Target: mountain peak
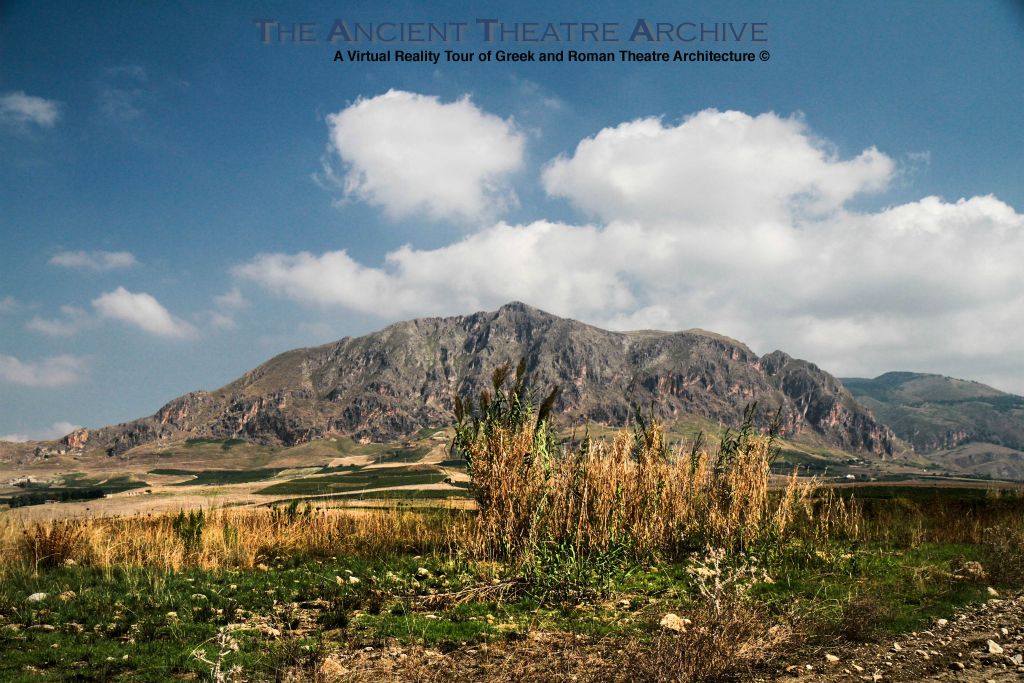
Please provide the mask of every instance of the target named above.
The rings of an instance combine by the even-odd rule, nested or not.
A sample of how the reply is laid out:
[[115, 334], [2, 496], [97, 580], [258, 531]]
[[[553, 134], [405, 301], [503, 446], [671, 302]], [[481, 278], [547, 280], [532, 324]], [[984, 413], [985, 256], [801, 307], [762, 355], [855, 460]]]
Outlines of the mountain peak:
[[453, 419], [454, 395], [475, 395], [488, 386], [493, 368], [525, 358], [531, 384], [542, 389], [557, 385], [561, 390], [556, 416], [565, 424], [588, 422], [617, 426], [628, 424], [636, 406], [653, 406], [658, 416], [669, 426], [679, 422], [737, 425], [747, 404], [756, 401], [766, 414], [781, 411], [786, 433], [849, 450], [888, 454], [893, 450], [892, 434], [863, 410], [831, 375], [779, 352], [768, 367], [748, 348], [734, 339], [701, 330], [681, 332], [613, 332], [548, 313], [515, 300], [492, 312], [400, 322], [372, 334], [281, 354], [218, 390], [185, 395], [168, 403], [156, 415], [114, 427], [92, 430], [85, 448], [102, 448], [115, 455], [143, 443], [196, 437], [240, 438], [267, 444], [291, 445], [340, 433], [364, 440], [387, 441], [405, 437], [421, 429], [447, 426]]

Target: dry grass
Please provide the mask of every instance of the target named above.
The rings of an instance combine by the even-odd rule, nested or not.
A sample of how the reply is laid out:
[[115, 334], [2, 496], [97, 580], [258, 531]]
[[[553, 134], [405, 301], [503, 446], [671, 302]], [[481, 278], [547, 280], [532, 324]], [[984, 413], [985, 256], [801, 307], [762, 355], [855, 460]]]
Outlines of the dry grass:
[[27, 522], [0, 517], [0, 569], [18, 566], [36, 570], [69, 562], [109, 569], [117, 567], [152, 567], [176, 571], [186, 567], [215, 568], [254, 568], [272, 557], [297, 555], [318, 556], [349, 554], [372, 557], [401, 553], [425, 553], [449, 547], [452, 524], [444, 513], [428, 514], [398, 510], [349, 511], [341, 510], [261, 509], [219, 509], [172, 514]]
[[551, 396], [535, 414], [519, 374], [510, 390], [503, 388], [509, 369], [504, 367], [494, 374], [494, 392], [483, 395], [476, 415], [470, 415], [462, 403], [455, 447], [468, 460], [480, 510], [474, 547], [486, 556], [506, 559], [530, 555], [540, 544], [570, 549], [577, 556], [624, 548], [640, 558], [661, 554], [680, 556], [708, 545], [740, 549], [760, 540], [806, 534], [822, 540], [840, 534], [855, 535], [860, 525], [857, 507], [834, 495], [816, 502], [817, 482], [791, 478], [781, 494], [769, 493], [770, 466], [775, 454], [774, 436], [754, 431], [751, 414], [740, 431], [728, 433], [714, 453], [699, 443], [671, 448], [659, 423], [638, 418], [636, 427], [619, 431], [610, 442], [585, 441], [576, 448], [555, 446], [545, 417]]

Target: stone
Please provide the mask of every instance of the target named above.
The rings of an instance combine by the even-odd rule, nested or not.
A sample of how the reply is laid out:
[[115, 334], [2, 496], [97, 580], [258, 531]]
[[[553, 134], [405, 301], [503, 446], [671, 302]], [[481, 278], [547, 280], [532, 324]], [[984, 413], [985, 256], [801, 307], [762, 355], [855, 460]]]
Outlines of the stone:
[[358, 585], [361, 581], [358, 577], [354, 576], [349, 576], [347, 580], [348, 584], [351, 585]]
[[32, 603], [36, 603], [44, 601], [48, 596], [48, 594], [44, 592], [38, 592], [32, 594], [27, 597], [26, 602]]
[[898, 642], [894, 642], [892, 650], [897, 651], [902, 651], [902, 649], [903, 649]]
[[831, 664], [835, 664], [839, 662], [840, 658], [830, 653], [826, 653], [825, 657], [826, 661]]
[[678, 633], [682, 633], [686, 631], [686, 627], [692, 622], [688, 619], [682, 618], [673, 613], [668, 613], [660, 620], [659, 624], [663, 629], [673, 631]]
[[948, 620], [947, 620], [943, 618], [940, 618], [936, 620], [936, 625], [940, 627], [944, 627], [948, 624]]
[[1002, 654], [1004, 651], [1002, 647], [991, 639], [987, 641], [987, 646], [989, 654]]
[[431, 574], [427, 569], [423, 567], [419, 567], [416, 571], [416, 577], [420, 579], [424, 579], [429, 578]]
[[327, 656], [321, 664], [319, 672], [321, 679], [330, 681], [340, 679], [349, 673], [348, 668], [343, 665], [340, 660], [333, 656]]
[[990, 586], [987, 589], [987, 591], [988, 595], [992, 597], [999, 597], [999, 594], [997, 590]]

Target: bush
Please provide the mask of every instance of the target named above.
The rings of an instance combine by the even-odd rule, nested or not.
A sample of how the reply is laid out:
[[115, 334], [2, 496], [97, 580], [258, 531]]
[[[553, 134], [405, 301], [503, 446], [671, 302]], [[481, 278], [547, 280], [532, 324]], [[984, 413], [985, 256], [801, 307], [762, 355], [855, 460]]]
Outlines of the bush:
[[31, 562], [35, 571], [46, 568], [57, 567], [74, 558], [82, 546], [85, 538], [85, 527], [82, 522], [75, 520], [57, 520], [36, 523], [24, 530], [21, 540], [21, 554]]

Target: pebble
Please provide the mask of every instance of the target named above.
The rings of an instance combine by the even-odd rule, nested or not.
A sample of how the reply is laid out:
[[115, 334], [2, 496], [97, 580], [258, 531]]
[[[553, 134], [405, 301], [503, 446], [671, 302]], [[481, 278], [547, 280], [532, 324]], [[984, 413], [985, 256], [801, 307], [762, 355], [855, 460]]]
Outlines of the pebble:
[[988, 652], [991, 654], [1002, 654], [1004, 651], [1002, 647], [993, 640], [988, 640], [987, 642]]
[[27, 597], [26, 602], [32, 603], [36, 603], [44, 601], [48, 596], [48, 594], [43, 592], [38, 592], [32, 594]]

